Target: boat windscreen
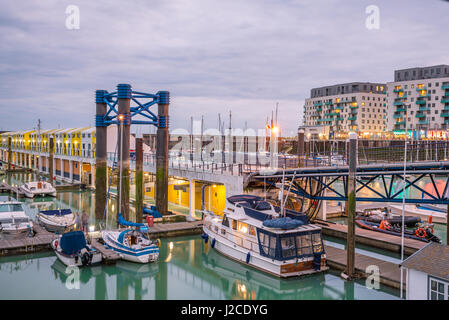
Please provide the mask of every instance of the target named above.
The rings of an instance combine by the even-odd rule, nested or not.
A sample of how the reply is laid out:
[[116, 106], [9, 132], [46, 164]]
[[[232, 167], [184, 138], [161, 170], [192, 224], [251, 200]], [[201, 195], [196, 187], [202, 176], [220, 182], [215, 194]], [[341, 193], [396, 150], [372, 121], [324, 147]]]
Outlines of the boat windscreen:
[[17, 212], [24, 211], [22, 204], [10, 204], [10, 211], [13, 212]]

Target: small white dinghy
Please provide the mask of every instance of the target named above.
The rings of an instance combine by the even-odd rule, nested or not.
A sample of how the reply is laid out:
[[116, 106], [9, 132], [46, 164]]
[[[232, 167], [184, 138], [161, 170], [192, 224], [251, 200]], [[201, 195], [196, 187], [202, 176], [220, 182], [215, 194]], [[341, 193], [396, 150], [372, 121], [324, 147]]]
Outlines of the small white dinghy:
[[76, 218], [74, 213], [69, 209], [62, 209], [60, 210], [45, 210], [41, 211], [37, 214], [37, 218], [40, 224], [44, 226], [44, 228], [51, 232], [63, 233], [72, 230], [76, 222]]
[[118, 221], [120, 225], [134, 228], [116, 231], [112, 231], [106, 230], [102, 231], [102, 238], [105, 244], [111, 249], [119, 254], [122, 259], [133, 262], [142, 263], [149, 263], [157, 260], [159, 256], [159, 245], [155, 244], [160, 240], [154, 242], [146, 237], [143, 231], [148, 232], [148, 226], [142, 223], [137, 223], [126, 221], [122, 215], [118, 213]]
[[96, 264], [101, 263], [102, 259], [102, 254], [90, 245], [86, 243], [86, 240], [83, 232], [79, 231], [73, 231], [64, 234], [52, 241], [51, 245], [57, 256], [65, 265], [70, 266], [87, 266]]
[[30, 182], [20, 186], [19, 189], [23, 191], [26, 197], [31, 198], [33, 198], [38, 195], [45, 196], [56, 196], [56, 190], [49, 182], [41, 181], [37, 181], [33, 182]]
[[0, 231], [6, 234], [17, 235], [27, 233], [32, 233], [33, 223], [31, 219], [26, 215], [25, 210], [22, 203], [17, 201], [6, 201], [4, 202], [0, 202]]

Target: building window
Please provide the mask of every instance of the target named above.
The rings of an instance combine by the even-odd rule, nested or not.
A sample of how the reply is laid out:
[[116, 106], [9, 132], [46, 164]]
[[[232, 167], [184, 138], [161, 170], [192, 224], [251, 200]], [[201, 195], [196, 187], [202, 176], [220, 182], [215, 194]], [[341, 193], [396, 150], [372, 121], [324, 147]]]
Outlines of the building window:
[[448, 300], [448, 284], [442, 281], [440, 281], [434, 278], [429, 277], [429, 299], [432, 300]]

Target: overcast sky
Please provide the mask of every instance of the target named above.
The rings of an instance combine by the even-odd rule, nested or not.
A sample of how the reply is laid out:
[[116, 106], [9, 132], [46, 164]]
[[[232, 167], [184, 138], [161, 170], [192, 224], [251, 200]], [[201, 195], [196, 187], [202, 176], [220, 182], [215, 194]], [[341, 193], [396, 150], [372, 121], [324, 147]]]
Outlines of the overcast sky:
[[[280, 125], [284, 135], [294, 135], [301, 122], [304, 99], [310, 95], [310, 88], [354, 81], [392, 82], [394, 69], [449, 63], [449, 18], [449, 2], [438, 0], [302, 0], [292, 1], [270, 0], [208, 0], [76, 1], [47, 0], [37, 1], [2, 0], [0, 15], [0, 130], [21, 130], [35, 127], [39, 117], [44, 128], [93, 126], [95, 110], [94, 95], [96, 89], [114, 91], [118, 83], [130, 83], [135, 90], [153, 93], [166, 89], [171, 93], [170, 128], [190, 128], [190, 116], [200, 119], [204, 114], [206, 127], [217, 127], [219, 113], [228, 120], [230, 109], [233, 116], [233, 127], [243, 127], [262, 128], [278, 101]], [[80, 30], [66, 29], [67, 5], [78, 5], [80, 12]], [[380, 10], [380, 29], [369, 30], [365, 25], [368, 14], [364, 11], [368, 5], [376, 5]], [[139, 131], [150, 132], [149, 127], [143, 127]]]

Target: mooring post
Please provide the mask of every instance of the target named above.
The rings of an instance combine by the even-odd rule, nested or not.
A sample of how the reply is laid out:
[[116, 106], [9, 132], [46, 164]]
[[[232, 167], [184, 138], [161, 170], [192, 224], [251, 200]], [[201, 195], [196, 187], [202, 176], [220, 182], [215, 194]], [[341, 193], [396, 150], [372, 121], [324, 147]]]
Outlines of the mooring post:
[[54, 185], [53, 179], [54, 179], [54, 137], [52, 134], [49, 138], [49, 150], [48, 165], [49, 169], [48, 173], [49, 179], [50, 184]]
[[304, 130], [300, 129], [298, 132], [298, 163], [299, 167], [303, 167], [304, 165]]
[[11, 169], [11, 165], [12, 153], [12, 145], [11, 147], [12, 141], [12, 137], [10, 136], [8, 136], [8, 173]]
[[355, 269], [355, 226], [356, 196], [355, 191], [357, 163], [357, 134], [352, 131], [349, 135], [349, 150], [348, 154], [349, 158], [349, 167], [348, 174], [347, 191], [348, 199], [346, 204], [348, 217], [347, 246], [347, 263], [346, 274], [349, 278], [353, 278]]
[[136, 203], [135, 207], [136, 209], [136, 222], [142, 222], [143, 216], [143, 197], [144, 199], [143, 190], [144, 183], [143, 180], [143, 139], [140, 137], [136, 139], [136, 145], [135, 152], [136, 156], [135, 169]]
[[[96, 144], [95, 151], [96, 155], [95, 174], [95, 216], [98, 222], [103, 218], [106, 204], [107, 188], [107, 126], [104, 122], [104, 117], [107, 111], [107, 105], [104, 101], [104, 97], [108, 92], [104, 90], [96, 90]], [[64, 167], [62, 165], [60, 170], [64, 171]]]
[[131, 85], [127, 84], [119, 84], [117, 87], [118, 108], [119, 120], [121, 124], [119, 127], [118, 137], [121, 138], [118, 149], [119, 173], [121, 176], [121, 187], [122, 185], [121, 194], [121, 206], [118, 206], [120, 212], [126, 220], [129, 220], [129, 205], [130, 183], [129, 161], [130, 157], [130, 133], [131, 121], [130, 106], [132, 94]]
[[159, 96], [158, 109], [158, 127], [156, 137], [157, 137], [156, 148], [156, 206], [158, 211], [163, 215], [167, 215], [168, 211], [168, 157], [169, 135], [168, 127], [169, 127], [168, 119], [169, 113], [169, 91], [160, 91], [156, 94]]

